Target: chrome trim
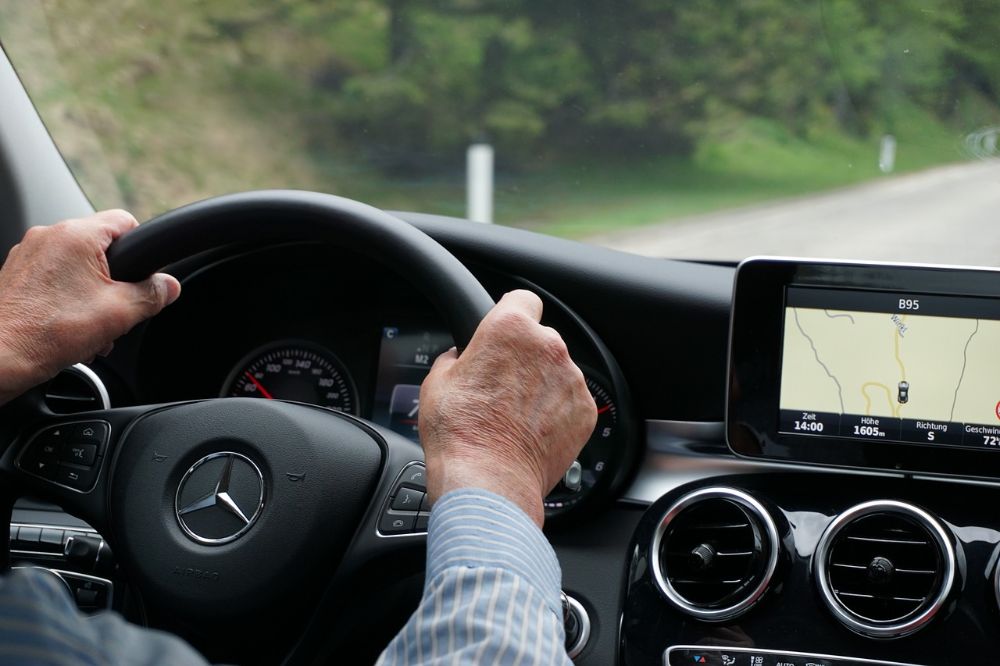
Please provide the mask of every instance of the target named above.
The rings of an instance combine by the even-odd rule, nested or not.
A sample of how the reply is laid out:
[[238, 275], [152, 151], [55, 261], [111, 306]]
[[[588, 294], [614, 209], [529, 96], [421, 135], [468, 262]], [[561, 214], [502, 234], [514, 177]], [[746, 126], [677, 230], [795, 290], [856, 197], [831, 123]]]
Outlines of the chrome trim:
[[[699, 619], [712, 622], [717, 622], [729, 620], [747, 611], [759, 600], [766, 590], [775, 572], [779, 557], [780, 543], [775, 523], [765, 508], [754, 498], [745, 492], [727, 487], [710, 487], [691, 492], [678, 499], [666, 512], [657, 525], [650, 548], [650, 566], [657, 586], [668, 601], [680, 610]], [[660, 558], [660, 546], [670, 523], [685, 509], [701, 501], [716, 498], [726, 499], [734, 502], [755, 513], [764, 527], [770, 548], [769, 558], [761, 581], [745, 599], [729, 607], [718, 609], [708, 609], [692, 604], [676, 591], [663, 573]]]
[[647, 441], [650, 447], [656, 450], [664, 450], [676, 442], [718, 443], [725, 444], [725, 422], [705, 421], [646, 420], [646, 427]]
[[97, 373], [85, 364], [78, 363], [65, 370], [68, 371], [74, 371], [84, 376], [93, 385], [99, 396], [102, 405], [102, 409], [106, 410], [111, 408], [111, 403], [109, 393], [103, 381]]
[[96, 472], [93, 485], [89, 489], [83, 490], [66, 485], [26, 470], [21, 465], [21, 460], [33, 442], [43, 433], [54, 428], [62, 427], [84, 423], [102, 423], [108, 427], [108, 436], [104, 443], [105, 448], [110, 445], [112, 432], [110, 423], [100, 419], [82, 419], [74, 421], [61, 422], [46, 426], [35, 432], [17, 454], [15, 461], [16, 468], [22, 473], [39, 479], [58, 487], [82, 494], [88, 494], [94, 490], [99, 482], [106, 456], [102, 454], [95, 461], [93, 467]]
[[97, 530], [91, 527], [86, 527], [70, 526], [58, 524], [43, 524], [31, 523], [11, 522], [11, 527], [22, 527], [46, 529], [57, 529], [65, 531], [78, 532], [87, 532], [97, 534]]
[[591, 633], [591, 623], [589, 615], [581, 603], [575, 598], [564, 592], [563, 595], [571, 609], [576, 615], [580, 624], [580, 632], [577, 640], [573, 645], [566, 648], [567, 654], [573, 660], [582, 653], [589, 641]]
[[[265, 503], [266, 491], [266, 483], [259, 467], [249, 458], [242, 454], [230, 451], [223, 451], [210, 454], [199, 459], [185, 472], [177, 486], [175, 493], [175, 516], [179, 525], [185, 534], [193, 540], [201, 544], [214, 546], [226, 544], [236, 540], [248, 531], [255, 523], [261, 514]], [[189, 528], [182, 516], [183, 509], [180, 505], [180, 496], [189, 477], [197, 468], [206, 463], [222, 457], [227, 457], [231, 459], [238, 458], [250, 465], [257, 475], [259, 483], [259, 496], [257, 505], [252, 515], [248, 518], [242, 515], [242, 509], [236, 506], [239, 512], [239, 517], [245, 520], [244, 526], [234, 533], [228, 536], [220, 538], [209, 538], [201, 536]], [[216, 503], [220, 497], [220, 488], [218, 484], [213, 492]], [[225, 472], [220, 479], [220, 483], [225, 477]], [[229, 499], [227, 493], [224, 499]]]
[[813, 658], [825, 661], [830, 660], [866, 664], [870, 664], [874, 666], [919, 666], [914, 664], [834, 655], [797, 652], [793, 651], [758, 648], [694, 645], [679, 645], [668, 647], [664, 654], [664, 666], [670, 666], [669, 658], [672, 651], [689, 650], [702, 650], [708, 652], [736, 653], [745, 654], [750, 653], [761, 656], [770, 655], [784, 656], [796, 658]]
[[[916, 506], [895, 500], [874, 500], [859, 504], [843, 512], [833, 520], [820, 537], [813, 558], [813, 569], [824, 603], [839, 621], [854, 632], [872, 638], [898, 638], [912, 634], [929, 623], [945, 603], [952, 589], [957, 569], [955, 551], [949, 534], [936, 518]], [[914, 617], [908, 620], [887, 622], [870, 620], [851, 611], [836, 598], [831, 588], [827, 568], [828, 551], [832, 542], [845, 526], [856, 519], [879, 512], [902, 514], [922, 523], [936, 541], [944, 560], [944, 568], [941, 587], [933, 601]]]

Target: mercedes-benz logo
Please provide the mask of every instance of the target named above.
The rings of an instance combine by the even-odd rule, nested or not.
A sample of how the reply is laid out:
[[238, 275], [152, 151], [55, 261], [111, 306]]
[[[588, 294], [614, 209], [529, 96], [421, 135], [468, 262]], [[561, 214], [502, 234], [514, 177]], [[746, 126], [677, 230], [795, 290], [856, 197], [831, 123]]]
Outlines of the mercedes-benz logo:
[[180, 527], [192, 539], [202, 544], [219, 545], [231, 542], [246, 533], [258, 518], [264, 505], [265, 487], [263, 477], [258, 467], [247, 456], [232, 452], [220, 452], [208, 455], [197, 461], [183, 476], [178, 486], [175, 501], [175, 513]]

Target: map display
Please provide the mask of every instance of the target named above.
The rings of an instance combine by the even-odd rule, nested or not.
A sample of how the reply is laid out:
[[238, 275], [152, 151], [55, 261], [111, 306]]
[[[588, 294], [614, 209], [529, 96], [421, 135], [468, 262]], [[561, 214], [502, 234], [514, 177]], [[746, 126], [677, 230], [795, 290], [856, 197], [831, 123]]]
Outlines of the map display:
[[929, 297], [790, 288], [786, 301], [780, 391], [780, 430], [786, 433], [1000, 449], [1000, 310], [993, 299]]

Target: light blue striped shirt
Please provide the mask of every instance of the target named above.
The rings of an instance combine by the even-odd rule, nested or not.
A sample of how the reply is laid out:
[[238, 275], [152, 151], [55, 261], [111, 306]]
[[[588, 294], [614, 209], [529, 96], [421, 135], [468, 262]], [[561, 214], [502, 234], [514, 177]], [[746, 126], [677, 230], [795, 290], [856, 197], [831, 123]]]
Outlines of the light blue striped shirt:
[[554, 551], [538, 527], [516, 505], [498, 495], [482, 490], [465, 489], [448, 493], [436, 502], [430, 518], [428, 532], [427, 571], [421, 603], [406, 625], [381, 655], [377, 666], [483, 665], [502, 666], [571, 665], [565, 650], [561, 602], [561, 572]]
[[[378, 666], [485, 665], [502, 666], [571, 665], [565, 651], [560, 592], [561, 572], [554, 552], [538, 527], [513, 503], [487, 491], [466, 489], [449, 493], [436, 502], [429, 521], [427, 569], [423, 598], [415, 613], [379, 659]], [[85, 617], [76, 610], [63, 585], [53, 576], [30, 570], [18, 570], [0, 579], [0, 665], [95, 666], [134, 664], [149, 666], [193, 666], [206, 664], [192, 648], [175, 636], [130, 625], [114, 612]]]

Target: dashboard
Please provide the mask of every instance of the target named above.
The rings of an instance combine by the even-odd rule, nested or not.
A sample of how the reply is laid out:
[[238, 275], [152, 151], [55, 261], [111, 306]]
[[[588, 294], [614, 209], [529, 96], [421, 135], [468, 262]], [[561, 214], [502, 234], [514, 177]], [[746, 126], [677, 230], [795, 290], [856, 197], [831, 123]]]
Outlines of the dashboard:
[[[545, 323], [559, 329], [586, 376], [602, 418], [577, 464], [547, 501], [547, 535], [559, 557], [574, 624], [567, 624], [576, 664], [771, 666], [991, 663], [1000, 617], [1000, 529], [997, 454], [989, 439], [998, 422], [994, 332], [998, 286], [995, 272], [825, 262], [761, 260], [734, 267], [646, 259], [507, 229], [408, 214], [407, 218], [462, 259], [495, 297], [514, 288], [533, 288], [545, 301]], [[420, 385], [436, 355], [452, 346], [442, 319], [427, 299], [388, 266], [344, 250], [309, 243], [260, 248], [236, 246], [171, 267], [184, 281], [184, 298], [122, 340], [111, 357], [93, 364], [116, 407], [242, 395], [305, 402], [359, 416], [416, 439]], [[364, 664], [407, 618], [420, 594], [423, 552], [416, 548], [406, 559], [379, 563], [358, 578], [370, 605], [339, 621], [329, 640]], [[129, 585], [122, 571], [104, 569], [115, 582], [113, 607], [129, 610]], [[29, 536], [45, 519], [34, 507], [19, 513]]]

